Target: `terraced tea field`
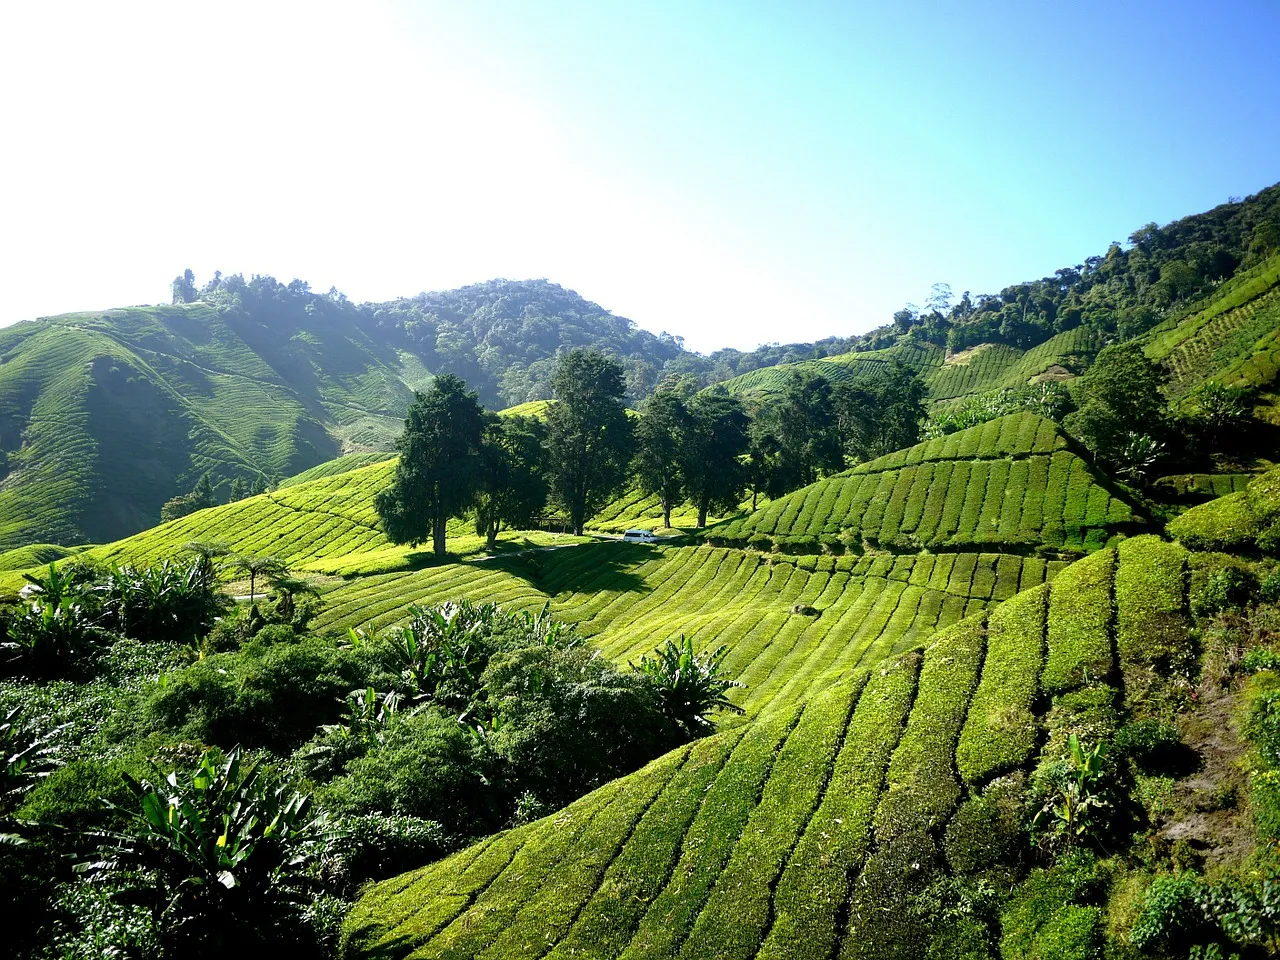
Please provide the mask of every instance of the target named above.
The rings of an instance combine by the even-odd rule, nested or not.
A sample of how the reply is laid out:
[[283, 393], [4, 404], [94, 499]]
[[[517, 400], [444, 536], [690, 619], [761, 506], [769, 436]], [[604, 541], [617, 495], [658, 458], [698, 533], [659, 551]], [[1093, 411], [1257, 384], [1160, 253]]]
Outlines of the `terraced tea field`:
[[548, 601], [553, 617], [577, 625], [605, 654], [620, 663], [638, 659], [669, 638], [688, 635], [700, 649], [728, 644], [727, 670], [748, 685], [734, 697], [752, 712], [773, 702], [793, 700], [920, 641], [933, 631], [1054, 577], [1064, 562], [975, 552], [916, 556], [778, 557], [747, 551], [705, 547], [651, 547], [613, 542], [482, 563], [452, 564], [409, 573], [361, 578], [330, 591], [317, 627], [382, 629], [406, 619], [410, 604], [429, 605], [464, 597], [517, 609], [539, 610]]
[[[1072, 729], [1108, 729], [1126, 676], [1148, 663], [1154, 650], [1184, 654], [1191, 644], [1186, 617], [1186, 550], [1151, 537], [1137, 537], [1067, 567], [1052, 584], [1036, 586], [993, 608], [944, 625], [922, 651], [906, 651], [827, 685], [810, 684], [804, 697], [780, 697], [755, 719], [673, 752], [542, 820], [490, 837], [450, 858], [368, 888], [346, 922], [347, 950], [351, 957], [483, 958], [845, 958], [926, 956], [933, 937], [949, 935], [912, 914], [912, 901], [938, 876], [980, 874], [1026, 844], [1018, 818], [1002, 818], [1000, 810], [1021, 803], [1024, 776], [1042, 743], [1057, 751]], [[1094, 911], [1079, 918], [1095, 925], [1106, 921]]]
[[389, 451], [376, 451], [350, 454], [327, 461], [284, 480], [275, 486], [280, 490], [317, 480], [334, 476], [395, 458], [396, 454]]
[[[282, 487], [276, 491], [194, 513], [147, 530], [134, 536], [82, 551], [85, 560], [147, 564], [180, 554], [184, 545], [193, 541], [218, 541], [234, 553], [277, 556], [299, 570], [340, 575], [352, 575], [410, 568], [431, 561], [428, 546], [393, 545], [380, 530], [372, 498], [390, 481], [395, 461], [382, 459], [368, 465]], [[469, 519], [452, 520], [448, 529], [448, 548], [455, 557], [484, 553], [485, 539], [476, 535]], [[533, 531], [503, 533], [498, 540], [503, 549], [583, 542], [583, 538]], [[6, 587], [14, 587], [16, 580], [0, 582]], [[323, 474], [328, 465], [317, 468]]]
[[1029, 549], [1040, 546], [1089, 550], [1100, 548], [1114, 535], [1143, 527], [1130, 506], [1097, 483], [1085, 462], [1067, 449], [1066, 439], [1051, 422], [1028, 412], [999, 419], [874, 460], [779, 499], [753, 513], [718, 525], [707, 532], [712, 541], [791, 549], [819, 544], [880, 547], [894, 550], [953, 549], [983, 544], [996, 549]]
[[1280, 371], [1280, 256], [1276, 256], [1231, 282], [1203, 309], [1184, 318], [1171, 327], [1154, 330], [1147, 348], [1147, 355], [1164, 363], [1171, 371], [1171, 391], [1176, 396], [1185, 396], [1208, 380], [1266, 388], [1274, 384]]
[[1055, 336], [1027, 351], [1001, 344], [983, 344], [949, 357], [942, 349], [930, 344], [905, 343], [882, 350], [847, 354], [758, 369], [721, 383], [731, 393], [746, 396], [762, 396], [781, 391], [792, 371], [810, 370], [835, 383], [882, 371], [895, 357], [918, 372], [928, 387], [931, 399], [941, 402], [972, 394], [1008, 387], [1022, 386], [1054, 367], [1078, 368], [1091, 360], [1103, 344], [1101, 334], [1078, 328]]

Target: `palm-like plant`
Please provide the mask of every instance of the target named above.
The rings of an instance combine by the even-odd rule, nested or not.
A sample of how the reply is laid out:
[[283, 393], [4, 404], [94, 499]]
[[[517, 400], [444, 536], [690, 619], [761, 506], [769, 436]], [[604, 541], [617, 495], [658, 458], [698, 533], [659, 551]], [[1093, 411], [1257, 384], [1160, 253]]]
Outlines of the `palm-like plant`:
[[25, 792], [50, 771], [57, 750], [50, 742], [66, 725], [61, 726], [42, 735], [35, 734], [23, 720], [24, 705], [19, 705], [0, 718], [0, 815], [16, 806]]
[[258, 764], [245, 762], [238, 747], [221, 762], [213, 751], [206, 751], [195, 769], [150, 781], [125, 778], [138, 803], [135, 809], [116, 808], [130, 823], [126, 831], [96, 835], [103, 841], [98, 859], [77, 868], [94, 879], [113, 881], [150, 908], [164, 942], [166, 955], [201, 957], [219, 955], [230, 949], [260, 949], [264, 942], [286, 942], [296, 934], [299, 917], [315, 886], [307, 870], [332, 834], [323, 815], [314, 814], [310, 797], [267, 783]]
[[32, 601], [28, 609], [8, 623], [6, 635], [0, 642], [0, 658], [8, 670], [41, 677], [60, 676], [75, 668], [89, 653], [101, 636], [84, 607], [65, 596], [58, 602], [39, 599]]
[[211, 564], [200, 558], [185, 562], [164, 561], [157, 566], [141, 567], [112, 565], [98, 590], [103, 597], [103, 609], [109, 623], [117, 630], [136, 639], [161, 639], [176, 635], [183, 639], [204, 635], [228, 602], [218, 588], [217, 572]]
[[318, 599], [320, 595], [315, 585], [306, 579], [295, 575], [286, 568], [276, 570], [270, 570], [264, 575], [268, 585], [274, 596], [277, 614], [282, 620], [292, 621], [298, 607], [298, 598]]
[[661, 698], [665, 714], [689, 737], [700, 737], [715, 729], [708, 715], [718, 709], [741, 715], [744, 711], [725, 696], [728, 690], [745, 686], [741, 682], [724, 677], [721, 672], [728, 649], [725, 645], [701, 654], [695, 652], [692, 639], [682, 634], [678, 642], [670, 640], [655, 650], [653, 656], [644, 655], [637, 669], [646, 676]]
[[257, 579], [287, 574], [288, 566], [283, 560], [270, 556], [258, 556], [243, 554], [237, 554], [231, 558], [229, 565], [232, 569], [248, 577], [250, 582], [249, 601], [251, 605], [254, 603]]

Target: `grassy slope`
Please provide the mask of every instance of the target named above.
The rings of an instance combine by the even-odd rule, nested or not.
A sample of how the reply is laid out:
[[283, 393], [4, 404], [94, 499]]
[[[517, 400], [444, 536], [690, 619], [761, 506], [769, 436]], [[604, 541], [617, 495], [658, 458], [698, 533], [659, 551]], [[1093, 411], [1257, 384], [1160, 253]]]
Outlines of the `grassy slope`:
[[921, 956], [928, 937], [906, 914], [912, 899], [938, 874], [966, 872], [962, 817], [989, 790], [1021, 789], [995, 777], [1028, 767], [1045, 738], [1057, 745], [1066, 732], [1057, 717], [1086, 690], [1107, 699], [1129, 668], [1128, 651], [1142, 650], [1153, 613], [1159, 613], [1162, 643], [1187, 644], [1182, 548], [1144, 536], [1075, 563], [1053, 582], [941, 630], [921, 652], [909, 651], [800, 697], [780, 698], [754, 720], [674, 753], [543, 820], [490, 838], [460, 854], [368, 889], [346, 922], [350, 955], [358, 957], [748, 957]]
[[699, 547], [652, 547], [614, 542], [482, 563], [458, 564], [351, 581], [330, 591], [317, 627], [380, 629], [405, 619], [410, 604], [428, 605], [462, 597], [518, 609], [537, 609], [549, 602], [553, 616], [578, 625], [604, 653], [619, 662], [637, 659], [668, 638], [690, 635], [699, 648], [729, 644], [728, 671], [748, 685], [734, 697], [752, 712], [774, 703], [791, 701], [918, 642], [930, 632], [1054, 576], [1062, 562], [982, 553], [955, 553], [932, 556], [778, 557], [740, 550]]
[[930, 344], [918, 345], [904, 341], [898, 346], [876, 351], [847, 354], [759, 369], [721, 383], [731, 393], [752, 397], [763, 397], [780, 390], [793, 370], [811, 370], [834, 382], [875, 374], [895, 358], [917, 371], [926, 382], [931, 399], [943, 401], [1005, 387], [1023, 386], [1054, 367], [1063, 366], [1079, 367], [1079, 360], [1088, 361], [1101, 347], [1101, 338], [1090, 331], [1076, 329], [1058, 335], [1027, 351], [999, 344], [983, 344], [948, 358], [942, 349]]
[[839, 542], [898, 550], [990, 548], [1024, 550], [1042, 545], [1055, 548], [1097, 549], [1117, 533], [1142, 527], [1129, 505], [1100, 486], [1083, 460], [1067, 449], [1067, 440], [1050, 421], [1028, 412], [1008, 416], [874, 460], [781, 498], [754, 513], [719, 524], [707, 532], [712, 541], [782, 546], [787, 549]]
[[220, 313], [200, 303], [173, 307], [145, 307], [61, 316], [0, 330], [0, 447], [7, 455], [8, 474], [0, 484], [0, 549], [38, 540], [65, 543], [112, 540], [154, 523], [163, 500], [189, 489], [201, 472], [212, 469], [219, 477], [291, 474], [337, 455], [343, 447], [385, 443], [398, 431], [410, 390], [401, 377], [401, 358], [350, 327], [326, 326], [322, 317], [307, 331], [270, 329], [242, 315]]

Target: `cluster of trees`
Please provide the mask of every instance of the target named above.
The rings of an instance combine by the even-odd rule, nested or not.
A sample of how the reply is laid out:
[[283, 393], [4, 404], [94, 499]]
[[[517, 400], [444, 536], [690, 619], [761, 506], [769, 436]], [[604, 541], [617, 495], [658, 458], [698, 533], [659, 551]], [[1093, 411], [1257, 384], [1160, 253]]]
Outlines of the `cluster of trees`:
[[[218, 505], [224, 501], [219, 500], [209, 473], [205, 471], [200, 477], [190, 492], [171, 498], [161, 506], [161, 521], [167, 521], [177, 519], [199, 510]], [[229, 485], [227, 503], [236, 502], [240, 500], [267, 492], [269, 488], [266, 478], [261, 474], [250, 483], [238, 475], [233, 477]]]
[[1170, 371], [1146, 357], [1141, 343], [1130, 341], [1110, 345], [1101, 351], [1092, 367], [1077, 383], [1073, 392], [1076, 409], [1063, 418], [1064, 427], [1097, 457], [1129, 481], [1142, 484], [1152, 477], [1157, 464], [1190, 466], [1203, 461], [1209, 454], [1238, 452], [1241, 443], [1247, 441], [1253, 403], [1249, 389], [1209, 382], [1197, 394], [1195, 408], [1183, 413], [1171, 407], [1164, 394]]
[[461, 377], [443, 375], [415, 399], [398, 445], [400, 456], [392, 485], [378, 494], [375, 504], [388, 538], [397, 543], [432, 541], [435, 554], [444, 556], [447, 520], [474, 511], [477, 533], [486, 535], [491, 549], [502, 527], [527, 527], [551, 499], [566, 513], [574, 533], [581, 534], [587, 521], [630, 481], [659, 500], [667, 527], [674, 507], [687, 501], [696, 507], [700, 528], [710, 513], [735, 509], [746, 495], [777, 497], [855, 462], [910, 445], [919, 438], [926, 388], [910, 369], [895, 361], [884, 373], [837, 384], [809, 371], [794, 374], [780, 397], [752, 410], [722, 390], [698, 391], [695, 377], [669, 377], [634, 418], [625, 407], [625, 374], [619, 363], [597, 351], [574, 350], [560, 358], [551, 382], [555, 401], [547, 410], [545, 424], [530, 418], [487, 414]]
[[910, 304], [895, 314], [893, 325], [867, 335], [866, 344], [881, 344], [883, 335], [894, 336], [905, 334], [955, 350], [993, 341], [1025, 349], [1060, 333], [1083, 325], [1128, 340], [1158, 324], [1169, 312], [1198, 301], [1241, 268], [1248, 268], [1280, 252], [1280, 187], [1271, 187], [1244, 201], [1232, 201], [1206, 213], [1190, 216], [1162, 227], [1150, 222], [1129, 236], [1127, 247], [1113, 241], [1106, 253], [1055, 271], [1052, 277], [1008, 286], [995, 295], [970, 296], [968, 291], [955, 303], [946, 284], [936, 284], [923, 309]]

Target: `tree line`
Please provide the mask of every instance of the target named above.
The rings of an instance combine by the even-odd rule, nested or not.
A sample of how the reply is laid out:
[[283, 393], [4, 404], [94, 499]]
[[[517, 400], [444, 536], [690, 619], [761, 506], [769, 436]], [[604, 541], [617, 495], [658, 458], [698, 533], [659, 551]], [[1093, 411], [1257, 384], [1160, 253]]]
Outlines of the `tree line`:
[[529, 528], [550, 504], [564, 512], [574, 533], [581, 535], [589, 519], [629, 484], [658, 499], [667, 528], [675, 507], [691, 503], [702, 528], [711, 514], [735, 510], [749, 494], [753, 508], [762, 497], [778, 497], [855, 463], [913, 444], [919, 439], [927, 388], [909, 367], [894, 361], [884, 372], [834, 384], [810, 370], [793, 373], [781, 394], [751, 408], [722, 389], [698, 390], [695, 376], [668, 376], [636, 414], [627, 409], [625, 373], [620, 363], [598, 351], [577, 349], [560, 357], [551, 381], [554, 400], [542, 420], [485, 412], [477, 393], [455, 374], [437, 376], [427, 391], [416, 394], [397, 445], [400, 456], [392, 484], [374, 499], [384, 531], [393, 542], [418, 544], [430, 540], [438, 557], [445, 554], [445, 530], [449, 519], [473, 513], [477, 534], [485, 536], [491, 550], [501, 529]]

